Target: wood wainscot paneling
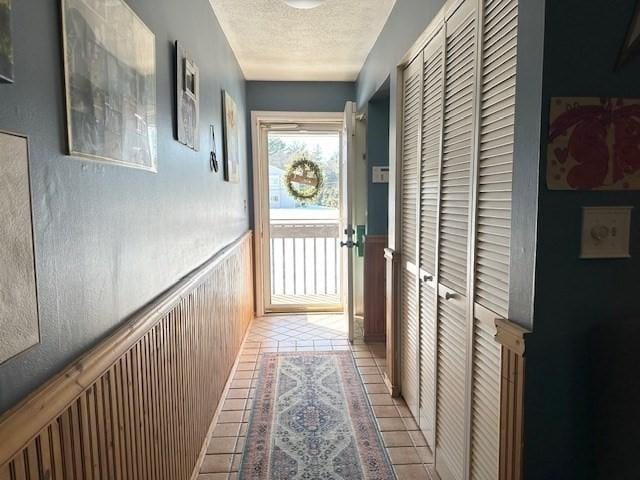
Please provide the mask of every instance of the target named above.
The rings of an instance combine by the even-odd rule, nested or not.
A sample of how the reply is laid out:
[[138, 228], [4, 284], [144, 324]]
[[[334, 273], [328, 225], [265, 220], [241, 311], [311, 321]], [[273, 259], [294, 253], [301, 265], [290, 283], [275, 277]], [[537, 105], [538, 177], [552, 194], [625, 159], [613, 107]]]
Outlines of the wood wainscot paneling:
[[386, 274], [385, 249], [387, 245], [387, 235], [370, 235], [365, 237], [364, 260], [364, 340], [368, 342], [384, 342], [386, 338]]
[[139, 479], [162, 480], [191, 478], [229, 375], [253, 314], [252, 235], [247, 233], [138, 313], [123, 328], [75, 362], [0, 418], [0, 480]]
[[500, 433], [499, 466], [499, 480], [520, 480], [522, 476], [523, 426], [524, 377], [525, 373], [525, 336], [529, 331], [508, 320], [497, 319], [495, 323], [497, 332], [495, 338], [502, 346], [501, 358]]

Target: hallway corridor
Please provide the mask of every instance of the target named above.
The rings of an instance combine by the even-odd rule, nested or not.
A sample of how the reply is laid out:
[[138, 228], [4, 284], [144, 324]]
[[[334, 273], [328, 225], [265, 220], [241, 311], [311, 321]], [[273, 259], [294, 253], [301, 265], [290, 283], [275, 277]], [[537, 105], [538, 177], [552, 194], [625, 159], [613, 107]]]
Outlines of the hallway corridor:
[[318, 352], [341, 352], [350, 351], [365, 389], [385, 448], [398, 479], [425, 479], [436, 478], [429, 475], [432, 459], [431, 452], [403, 400], [390, 398], [383, 382], [383, 373], [386, 366], [385, 347], [382, 343], [365, 344], [360, 335], [351, 346], [347, 339], [347, 326], [342, 315], [335, 314], [321, 315], [272, 316], [255, 319], [252, 323], [226, 389], [221, 409], [212, 427], [207, 453], [201, 465], [198, 480], [239, 479], [247, 433], [257, 384], [263, 373], [258, 366], [261, 355], [269, 353]]

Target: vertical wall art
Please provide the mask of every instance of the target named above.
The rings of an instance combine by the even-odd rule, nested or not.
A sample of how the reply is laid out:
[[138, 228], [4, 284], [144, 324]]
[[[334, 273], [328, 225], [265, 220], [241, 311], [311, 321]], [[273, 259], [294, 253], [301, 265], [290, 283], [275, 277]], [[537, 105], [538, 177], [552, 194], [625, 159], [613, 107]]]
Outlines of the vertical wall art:
[[156, 172], [157, 157], [155, 36], [127, 5], [121, 0], [100, 1], [90, 0], [62, 0], [65, 73], [69, 151], [73, 155]]
[[13, 53], [12, 32], [11, 20], [12, 6], [12, 0], [0, 0], [0, 82], [13, 82], [14, 76], [14, 66]]
[[547, 183], [549, 188], [555, 190], [640, 190], [640, 99], [606, 98], [563, 98], [552, 98], [550, 113], [550, 128], [547, 155]]
[[177, 63], [176, 67], [177, 77], [176, 81], [177, 91], [177, 140], [197, 152], [199, 148], [199, 70], [195, 63], [189, 56], [180, 43], [176, 41], [176, 55]]
[[237, 107], [235, 102], [228, 92], [223, 91], [223, 112], [224, 160], [224, 170], [225, 180], [234, 183], [238, 183], [240, 179], [239, 166], [239, 127], [238, 123], [239, 119], [238, 114]]
[[0, 210], [0, 273], [0, 341], [0, 364], [40, 342], [33, 239], [27, 139], [24, 137], [0, 132]]

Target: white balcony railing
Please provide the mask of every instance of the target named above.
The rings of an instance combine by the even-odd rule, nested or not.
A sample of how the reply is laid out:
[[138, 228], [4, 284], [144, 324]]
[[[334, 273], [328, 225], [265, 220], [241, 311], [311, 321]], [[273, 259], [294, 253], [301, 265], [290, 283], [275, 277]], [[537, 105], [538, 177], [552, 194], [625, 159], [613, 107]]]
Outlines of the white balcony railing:
[[273, 304], [327, 304], [336, 305], [340, 303], [341, 290], [340, 279], [340, 228], [338, 220], [272, 220], [270, 224], [271, 293]]

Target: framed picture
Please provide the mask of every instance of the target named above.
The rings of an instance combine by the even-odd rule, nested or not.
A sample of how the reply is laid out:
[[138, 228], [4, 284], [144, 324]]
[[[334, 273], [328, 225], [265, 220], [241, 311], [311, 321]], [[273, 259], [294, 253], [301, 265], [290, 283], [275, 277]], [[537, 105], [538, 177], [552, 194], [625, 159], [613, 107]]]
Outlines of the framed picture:
[[199, 134], [199, 85], [200, 81], [199, 74], [199, 70], [195, 63], [189, 56], [180, 43], [176, 41], [176, 57], [177, 61], [176, 70], [177, 74], [176, 85], [177, 91], [176, 95], [177, 103], [177, 138], [179, 142], [196, 151], [199, 150], [200, 135]]
[[28, 139], [23, 136], [0, 131], [0, 179], [2, 179], [2, 195], [0, 195], [0, 215], [3, 220], [0, 224], [0, 295], [0, 364], [32, 347], [40, 342], [40, 333], [38, 313], [37, 290], [31, 204]]
[[13, 82], [14, 76], [14, 63], [13, 54], [12, 31], [11, 20], [12, 4], [12, 0], [0, 0], [0, 82], [9, 83]]
[[239, 127], [238, 123], [239, 119], [236, 103], [227, 91], [223, 91], [223, 126], [224, 148], [224, 172], [225, 180], [234, 183], [239, 183], [240, 179], [239, 150]]
[[156, 172], [157, 168], [156, 83], [155, 36], [123, 0], [62, 0], [62, 8], [68, 141], [70, 154], [95, 160]]
[[547, 184], [550, 190], [640, 190], [640, 134], [640, 99], [576, 97], [557, 97], [551, 99], [550, 116], [550, 127], [547, 151]]

